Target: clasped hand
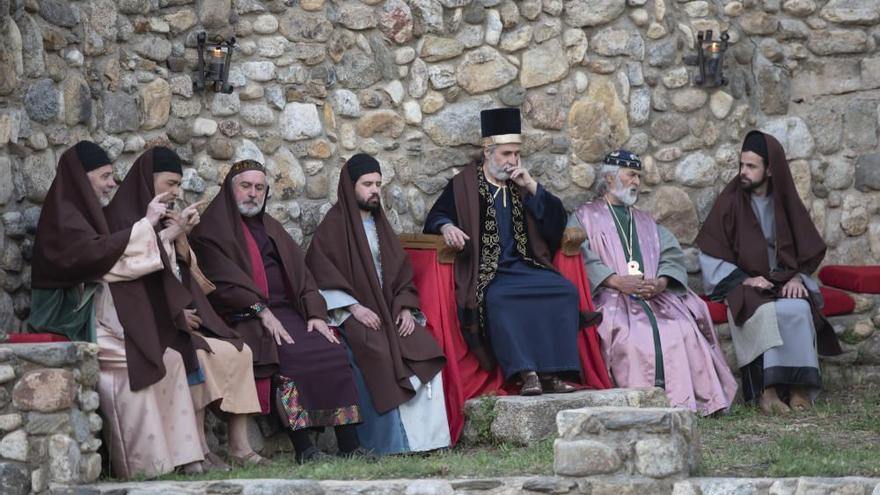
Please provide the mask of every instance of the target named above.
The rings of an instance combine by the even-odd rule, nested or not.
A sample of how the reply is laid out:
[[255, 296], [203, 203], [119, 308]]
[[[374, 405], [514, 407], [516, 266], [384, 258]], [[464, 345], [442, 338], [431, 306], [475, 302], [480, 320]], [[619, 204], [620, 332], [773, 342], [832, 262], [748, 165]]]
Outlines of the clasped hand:
[[645, 299], [649, 299], [655, 297], [664, 291], [668, 287], [668, 282], [666, 278], [662, 277], [654, 279], [647, 279], [642, 275], [612, 275], [608, 280], [608, 286], [625, 294]]

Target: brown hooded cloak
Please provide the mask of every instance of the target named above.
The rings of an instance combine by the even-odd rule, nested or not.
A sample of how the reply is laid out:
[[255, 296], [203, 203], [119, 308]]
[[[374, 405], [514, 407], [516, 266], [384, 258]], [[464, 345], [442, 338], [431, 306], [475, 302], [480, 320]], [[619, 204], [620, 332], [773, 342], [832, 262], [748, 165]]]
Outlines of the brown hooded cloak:
[[[190, 334], [183, 310], [193, 304], [192, 297], [176, 278], [171, 269], [164, 249], [160, 249], [164, 266], [162, 270], [131, 281], [113, 282], [109, 286], [120, 322], [125, 332], [126, 358], [132, 392], [158, 382], [165, 374], [163, 355], [167, 348], [171, 347], [180, 353], [189, 372], [199, 367], [194, 348], [211, 349], [201, 337]], [[153, 182], [152, 150], [148, 150], [135, 162], [105, 211], [107, 222], [111, 230], [130, 229], [132, 225], [144, 217], [148, 205], [155, 196]]]
[[[258, 378], [269, 377], [277, 371], [279, 360], [277, 347], [273, 338], [263, 327], [259, 319], [247, 316], [253, 303], [267, 304], [267, 297], [255, 280], [255, 276], [243, 229], [244, 225], [234, 197], [232, 179], [240, 170], [234, 169], [227, 175], [219, 192], [201, 216], [201, 221], [190, 237], [202, 270], [216, 288], [209, 296], [212, 305], [230, 324], [254, 352], [254, 374]], [[288, 299], [305, 320], [314, 318], [327, 320], [326, 305], [311, 275], [306, 268], [303, 251], [293, 240], [280, 223], [265, 213], [265, 207], [258, 216], [281, 256], [287, 283]]]
[[[770, 176], [768, 193], [772, 193], [776, 234], [776, 255], [779, 267], [771, 272], [766, 240], [751, 205], [751, 193], [743, 188], [738, 175], [721, 192], [695, 241], [703, 253], [736, 265], [749, 277], [763, 276], [775, 286], [771, 289], [765, 290], [738, 284], [725, 296], [736, 325], [742, 326], [760, 305], [774, 301], [781, 297], [781, 290], [785, 283], [799, 273], [812, 274], [818, 267], [825, 255], [826, 245], [811, 219], [796, 190], [783, 147], [773, 136], [757, 131], [751, 131], [763, 136], [767, 146]], [[835, 333], [814, 302], [810, 300], [817, 336], [817, 345], [820, 355], [836, 355], [842, 352]]]
[[378, 278], [347, 164], [341, 170], [338, 191], [338, 201], [328, 212], [316, 231], [307, 252], [306, 261], [321, 290], [340, 290], [349, 294], [378, 315], [383, 325], [378, 332], [368, 328], [351, 316], [344, 324], [347, 341], [361, 370], [373, 401], [378, 412], [384, 413], [411, 399], [416, 394], [409, 379], [414, 374], [424, 383], [428, 383], [445, 366], [446, 360], [438, 344], [425, 328], [417, 324], [414, 332], [406, 337], [400, 337], [395, 322], [402, 308], [417, 309], [419, 305], [418, 294], [413, 281], [413, 271], [410, 261], [381, 208], [372, 213], [378, 236], [381, 255], [382, 284]]
[[112, 233], [74, 146], [62, 154], [56, 172], [56, 176], [49, 190], [41, 212], [37, 228], [32, 263], [32, 286], [36, 289], [56, 289], [73, 287], [81, 283], [96, 282], [112, 268], [124, 252], [131, 234], [131, 225]]

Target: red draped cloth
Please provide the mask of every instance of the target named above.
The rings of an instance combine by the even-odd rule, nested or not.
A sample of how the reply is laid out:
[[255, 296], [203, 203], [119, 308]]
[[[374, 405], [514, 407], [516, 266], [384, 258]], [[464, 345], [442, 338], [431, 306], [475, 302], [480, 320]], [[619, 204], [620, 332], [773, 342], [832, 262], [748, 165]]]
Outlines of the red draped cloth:
[[[466, 400], [486, 394], [505, 395], [518, 392], [514, 389], [507, 390], [499, 367], [489, 373], [481, 368], [476, 358], [469, 353], [459, 327], [455, 298], [453, 264], [440, 264], [435, 249], [420, 249], [406, 248], [414, 268], [414, 281], [419, 293], [421, 308], [428, 321], [427, 329], [432, 333], [447, 357], [447, 364], [443, 371], [443, 380], [447, 414], [453, 444], [457, 443], [464, 426], [463, 408]], [[584, 377], [583, 387], [597, 389], [611, 388], [611, 384], [601, 354], [599, 339], [595, 327], [588, 327], [578, 334], [579, 351]], [[577, 287], [580, 295], [580, 310], [594, 309], [581, 256], [563, 256], [560, 251], [553, 261], [562, 274]]]

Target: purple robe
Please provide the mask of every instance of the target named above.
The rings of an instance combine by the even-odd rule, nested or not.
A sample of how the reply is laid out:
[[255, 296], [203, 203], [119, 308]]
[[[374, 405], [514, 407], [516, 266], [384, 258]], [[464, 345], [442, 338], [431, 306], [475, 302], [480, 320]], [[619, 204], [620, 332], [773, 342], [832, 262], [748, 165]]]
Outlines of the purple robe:
[[[659, 328], [666, 392], [672, 406], [689, 409], [705, 415], [728, 408], [734, 397], [737, 385], [720, 349], [706, 304], [694, 293], [687, 288], [680, 296], [668, 290], [645, 302], [652, 312]], [[652, 326], [647, 313], [639, 302], [617, 291], [604, 287], [595, 292], [593, 302], [604, 317], [598, 328], [605, 362], [616, 385], [620, 387], [652, 387], [655, 382], [655, 346]], [[574, 213], [586, 232], [590, 250], [620, 276], [628, 273], [626, 258], [619, 234], [607, 205], [604, 201], [595, 201], [579, 207]], [[640, 267], [646, 278], [656, 278], [660, 261], [660, 243], [657, 224], [648, 214], [631, 208], [644, 266]]]

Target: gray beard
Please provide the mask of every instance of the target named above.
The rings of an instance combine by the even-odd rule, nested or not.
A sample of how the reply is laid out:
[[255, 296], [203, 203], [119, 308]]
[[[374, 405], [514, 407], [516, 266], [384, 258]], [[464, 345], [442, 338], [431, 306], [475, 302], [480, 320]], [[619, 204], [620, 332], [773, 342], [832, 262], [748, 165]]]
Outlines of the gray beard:
[[239, 211], [241, 215], [247, 217], [251, 217], [255, 216], [261, 212], [263, 206], [262, 204], [254, 206], [248, 206], [242, 203], [238, 203], [237, 206]]
[[625, 205], [629, 207], [634, 205], [637, 202], [639, 193], [637, 188], [633, 187], [628, 188], [623, 186], [618, 177], [615, 181], [615, 186], [611, 194], [614, 196]]
[[501, 166], [496, 163], [493, 158], [488, 158], [488, 168], [490, 173], [495, 180], [504, 182], [508, 180], [511, 174], [508, 172]]
[[111, 201], [112, 198], [107, 196], [101, 196], [98, 200], [101, 207], [104, 208], [108, 206]]

